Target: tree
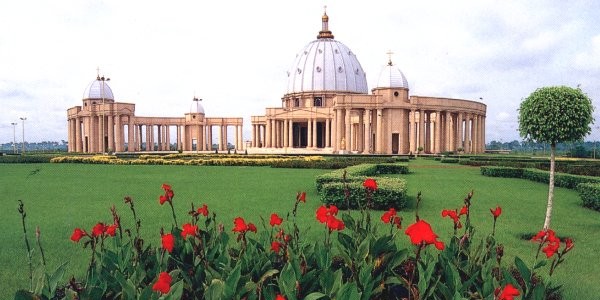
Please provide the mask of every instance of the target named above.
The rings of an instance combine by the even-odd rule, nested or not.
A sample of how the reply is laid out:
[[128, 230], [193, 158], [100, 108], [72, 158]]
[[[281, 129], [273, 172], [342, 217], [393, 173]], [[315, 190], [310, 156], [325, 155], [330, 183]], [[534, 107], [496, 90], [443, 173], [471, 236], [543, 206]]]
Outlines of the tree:
[[578, 88], [576, 89], [564, 86], [555, 86], [539, 88], [527, 97], [521, 104], [519, 110], [519, 130], [521, 137], [529, 141], [534, 141], [540, 143], [549, 143], [551, 148], [548, 201], [543, 229], [547, 230], [550, 225], [554, 192], [555, 158], [556, 144], [562, 142], [580, 141], [592, 131], [590, 125], [594, 122], [592, 114], [593, 108], [591, 100]]

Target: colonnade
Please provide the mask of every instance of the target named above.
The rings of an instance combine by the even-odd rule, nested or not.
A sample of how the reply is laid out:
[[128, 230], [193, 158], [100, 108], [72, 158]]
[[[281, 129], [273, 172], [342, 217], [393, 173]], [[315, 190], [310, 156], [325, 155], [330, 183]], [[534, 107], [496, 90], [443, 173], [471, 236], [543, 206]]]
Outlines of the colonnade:
[[[167, 118], [137, 117], [125, 114], [121, 115], [91, 115], [73, 117], [68, 119], [68, 151], [89, 153], [108, 152], [169, 151], [179, 150], [186, 151], [213, 151], [213, 127], [218, 131], [217, 149], [220, 151], [227, 150], [228, 144], [228, 127], [234, 127], [234, 141], [236, 150], [243, 150], [243, 130], [241, 118], [235, 120], [234, 124], [227, 123], [225, 118], [205, 118], [207, 124], [196, 122], [185, 122], [185, 118]], [[176, 136], [174, 146], [171, 143], [173, 132]]]
[[[357, 153], [393, 154], [424, 153], [441, 153], [446, 151], [472, 153], [481, 153], [485, 151], [485, 115], [471, 111], [383, 108], [342, 108], [333, 109], [333, 116], [328, 118], [288, 119], [283, 116], [279, 118], [268, 118], [263, 122], [252, 122], [252, 147], [263, 148], [329, 148], [338, 153], [348, 152]], [[294, 131], [294, 126], [307, 128], [305, 132]], [[307, 141], [303, 145], [300, 141]]]

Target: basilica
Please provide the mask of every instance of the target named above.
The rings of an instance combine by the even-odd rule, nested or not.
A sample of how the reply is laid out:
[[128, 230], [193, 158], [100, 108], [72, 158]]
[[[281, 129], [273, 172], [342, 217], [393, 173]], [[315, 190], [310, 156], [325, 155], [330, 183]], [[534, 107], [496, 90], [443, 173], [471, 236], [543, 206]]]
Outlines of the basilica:
[[[280, 106], [267, 108], [264, 116], [250, 116], [251, 139], [243, 140], [243, 117], [206, 117], [200, 99], [194, 98], [189, 112], [180, 117], [144, 117], [135, 115], [135, 104], [115, 101], [112, 91], [108, 84], [109, 79], [99, 75], [85, 90], [82, 105], [68, 108], [68, 151], [89, 153], [157, 151], [200, 151], [229, 150], [232, 144], [235, 149], [255, 153], [392, 154], [442, 153], [447, 152], [481, 153], [485, 152], [485, 130], [486, 104], [470, 100], [410, 95], [408, 80], [390, 58], [380, 73], [379, 80], [369, 93], [365, 72], [354, 53], [344, 44], [336, 40], [329, 26], [329, 18], [325, 12], [321, 19], [321, 29], [316, 38], [298, 52], [292, 66], [287, 73], [287, 90], [281, 99]], [[228, 127], [233, 127], [234, 137], [227, 139]], [[213, 127], [217, 133], [213, 136]]]
[[267, 108], [264, 116], [251, 116], [252, 135], [251, 148], [283, 151], [301, 149], [314, 152], [333, 153], [381, 154], [441, 153], [448, 151], [463, 151], [467, 153], [484, 153], [486, 105], [472, 100], [409, 95], [409, 86], [406, 78], [390, 59], [381, 72], [376, 86], [369, 92], [365, 74], [355, 54], [344, 44], [336, 40], [329, 26], [329, 18], [326, 13], [322, 17], [322, 27], [316, 38], [297, 53], [294, 63], [287, 73], [287, 90], [282, 98], [280, 107]]

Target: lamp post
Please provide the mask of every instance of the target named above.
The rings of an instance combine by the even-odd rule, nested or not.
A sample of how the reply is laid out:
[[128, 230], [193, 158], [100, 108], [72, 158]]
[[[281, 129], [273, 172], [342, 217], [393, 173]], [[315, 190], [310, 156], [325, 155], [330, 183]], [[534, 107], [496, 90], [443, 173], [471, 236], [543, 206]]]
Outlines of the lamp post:
[[17, 153], [16, 144], [16, 127], [17, 123], [16, 122], [12, 122], [11, 124], [13, 127], [13, 153], [15, 154]]
[[24, 139], [25, 134], [25, 130], [24, 123], [25, 125], [25, 120], [27, 120], [27, 118], [25, 117], [21, 117], [20, 120], [22, 120], [22, 154], [25, 154], [25, 137]]
[[106, 78], [103, 76], [98, 79], [102, 82], [101, 88], [102, 104], [102, 120], [101, 124], [102, 128], [102, 141], [101, 143], [102, 147], [102, 151], [103, 155], [106, 151], [105, 128], [105, 110], [106, 112], [105, 105], [105, 100], [104, 89], [105, 81], [110, 81], [110, 78]]

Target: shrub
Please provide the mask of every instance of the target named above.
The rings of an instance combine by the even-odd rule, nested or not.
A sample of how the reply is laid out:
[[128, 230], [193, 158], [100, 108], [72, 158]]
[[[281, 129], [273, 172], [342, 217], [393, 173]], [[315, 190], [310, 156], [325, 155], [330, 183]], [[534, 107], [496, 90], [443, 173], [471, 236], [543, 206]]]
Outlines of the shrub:
[[458, 163], [459, 161], [459, 159], [457, 158], [443, 158], [442, 160], [441, 158], [441, 163]]
[[583, 203], [583, 206], [593, 209], [600, 212], [600, 183], [581, 183], [577, 185], [577, 191], [578, 191]]
[[[333, 204], [340, 208], [353, 209], [357, 209], [366, 206], [367, 192], [363, 185], [364, 180], [354, 180], [346, 184], [340, 181], [326, 183], [321, 186], [321, 201], [326, 204]], [[407, 187], [405, 179], [395, 178], [389, 178], [381, 177], [377, 179], [378, 188], [372, 194], [371, 204], [370, 208], [378, 210], [384, 210], [393, 207], [399, 210], [405, 208], [407, 204]], [[347, 201], [345, 195], [347, 185], [348, 197]]]
[[506, 167], [481, 167], [480, 170], [482, 175], [492, 177], [518, 178], [523, 178], [523, 169], [518, 168]]

